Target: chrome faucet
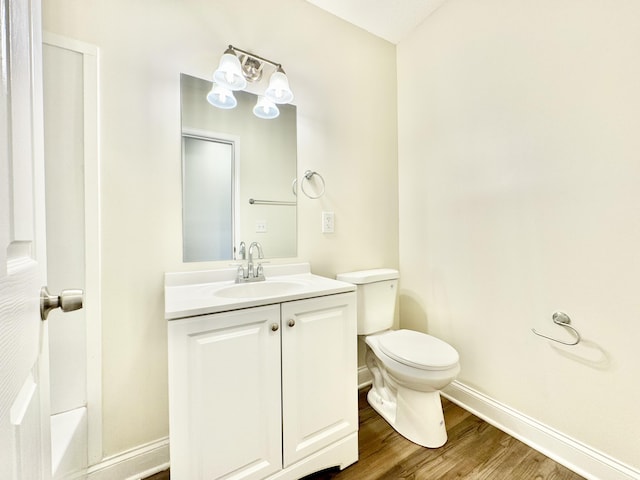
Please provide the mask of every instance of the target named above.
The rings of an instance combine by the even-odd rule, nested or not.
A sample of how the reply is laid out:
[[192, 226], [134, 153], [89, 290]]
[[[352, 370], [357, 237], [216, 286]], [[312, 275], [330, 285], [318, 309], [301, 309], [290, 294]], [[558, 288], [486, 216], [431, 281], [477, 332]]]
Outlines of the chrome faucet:
[[246, 258], [246, 245], [244, 241], [241, 241], [239, 245], [239, 250], [238, 254], [239, 254], [241, 260], [245, 260]]
[[[253, 277], [254, 278], [258, 277], [258, 269], [259, 271], [261, 266], [259, 263], [258, 268], [254, 275], [253, 252], [254, 246], [257, 250], [259, 260], [263, 258], [263, 254], [261, 245], [257, 242], [252, 242], [249, 247], [248, 252], [248, 261], [247, 268], [249, 277]], [[264, 275], [262, 275], [262, 279], [264, 279]]]
[[236, 283], [250, 282], [261, 281], [265, 280], [263, 268], [262, 264], [258, 263], [257, 267], [254, 267], [253, 258], [254, 252], [254, 248], [257, 249], [258, 260], [263, 258], [263, 253], [261, 245], [257, 242], [252, 242], [248, 249], [247, 267], [245, 271], [241, 264], [238, 268], [238, 274], [236, 279]]

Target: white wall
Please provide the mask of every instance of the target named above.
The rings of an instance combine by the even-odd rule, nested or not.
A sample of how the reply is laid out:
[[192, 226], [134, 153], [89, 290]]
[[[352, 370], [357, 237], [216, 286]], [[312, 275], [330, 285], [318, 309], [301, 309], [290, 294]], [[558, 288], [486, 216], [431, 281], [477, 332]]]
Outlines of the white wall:
[[[300, 199], [298, 210], [299, 259], [310, 261], [316, 273], [332, 276], [341, 271], [398, 265], [396, 99], [395, 47], [299, 0], [246, 1], [152, 0], [97, 0], [90, 2], [74, 0], [48, 0], [43, 4], [44, 28], [48, 31], [97, 45], [100, 49], [100, 72], [102, 192], [102, 280], [104, 452], [106, 457], [168, 435], [166, 324], [163, 318], [163, 272], [227, 266], [222, 264], [182, 264], [179, 72], [209, 78], [228, 43], [283, 63], [296, 97], [298, 121], [298, 173], [311, 169], [323, 174], [328, 190], [321, 200]], [[326, 236], [320, 233], [321, 210], [336, 212], [336, 234]]]
[[[450, 0], [398, 46], [398, 92], [401, 304], [402, 324], [432, 333], [452, 343], [461, 354], [460, 381], [534, 419], [636, 468], [640, 466], [638, 447], [640, 388], [638, 281], [640, 277], [640, 188], [640, 87], [640, 2], [627, 0], [548, 0], [526, 1], [488, 0]], [[567, 312], [584, 338], [579, 347], [561, 347], [533, 335], [530, 328], [570, 338], [550, 321], [555, 309]]]

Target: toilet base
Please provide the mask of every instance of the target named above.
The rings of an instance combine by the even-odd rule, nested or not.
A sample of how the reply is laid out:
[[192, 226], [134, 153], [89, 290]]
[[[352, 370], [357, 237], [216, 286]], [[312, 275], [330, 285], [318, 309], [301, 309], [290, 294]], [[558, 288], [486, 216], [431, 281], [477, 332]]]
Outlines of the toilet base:
[[368, 392], [367, 397], [368, 402], [376, 412], [380, 414], [396, 431], [409, 440], [419, 445], [429, 448], [439, 448], [447, 442], [447, 436], [441, 400], [439, 391], [423, 392], [412, 390], [399, 386], [394, 399], [383, 399], [374, 387]]

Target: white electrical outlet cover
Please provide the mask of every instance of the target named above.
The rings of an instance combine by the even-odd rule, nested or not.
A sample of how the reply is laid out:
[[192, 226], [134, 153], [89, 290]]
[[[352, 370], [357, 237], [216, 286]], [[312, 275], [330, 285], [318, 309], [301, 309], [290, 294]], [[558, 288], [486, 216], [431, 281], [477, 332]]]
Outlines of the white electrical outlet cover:
[[322, 212], [322, 233], [334, 233], [335, 227], [335, 216], [334, 212], [328, 212], [324, 211], [326, 212]]

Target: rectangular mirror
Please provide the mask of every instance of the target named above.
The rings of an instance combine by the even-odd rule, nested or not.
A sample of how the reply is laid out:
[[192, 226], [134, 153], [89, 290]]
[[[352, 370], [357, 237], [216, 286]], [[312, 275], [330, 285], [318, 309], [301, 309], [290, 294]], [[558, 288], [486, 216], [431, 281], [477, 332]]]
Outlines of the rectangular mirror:
[[209, 104], [205, 98], [211, 88], [212, 82], [181, 74], [181, 98], [183, 217], [183, 262], [230, 260], [236, 258], [240, 242], [260, 242], [266, 258], [295, 257], [297, 253], [297, 212], [294, 185], [297, 170], [296, 107], [290, 104], [278, 105], [281, 114], [276, 118], [268, 120], [256, 117], [252, 112], [257, 100], [257, 95], [242, 91], [233, 93], [239, 104], [232, 110], [219, 109]]

